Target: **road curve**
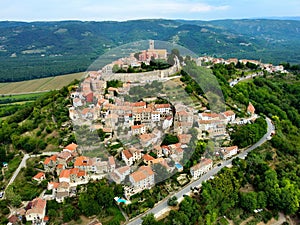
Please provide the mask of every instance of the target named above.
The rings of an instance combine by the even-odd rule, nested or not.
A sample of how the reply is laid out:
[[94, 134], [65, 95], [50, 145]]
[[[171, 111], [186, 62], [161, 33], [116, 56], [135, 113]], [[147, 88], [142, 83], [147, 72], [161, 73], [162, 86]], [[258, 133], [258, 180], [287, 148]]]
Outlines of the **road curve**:
[[[227, 160], [221, 164], [223, 165], [212, 168], [209, 172], [208, 172], [202, 176], [197, 180], [194, 181], [186, 186], [176, 193], [171, 196], [175, 196], [179, 199], [180, 198], [185, 194], [187, 194], [191, 191], [191, 187], [199, 186], [202, 182], [207, 180], [212, 176], [217, 174], [220, 170], [226, 166], [231, 165], [233, 159], [237, 158], [241, 158], [244, 159], [247, 155], [248, 153], [261, 145], [266, 142], [271, 135], [272, 131], [276, 131], [274, 126], [269, 118], [266, 118], [267, 126], [267, 133], [256, 143], [242, 152], [228, 160]], [[142, 220], [141, 218], [146, 215], [152, 213], [155, 215], [159, 215], [160, 212], [164, 211], [169, 207], [167, 203], [168, 199], [168, 197], [163, 200], [155, 205], [154, 208], [151, 209], [145, 213], [140, 215], [141, 216], [136, 217], [127, 223], [129, 225], [138, 225], [142, 224]]]

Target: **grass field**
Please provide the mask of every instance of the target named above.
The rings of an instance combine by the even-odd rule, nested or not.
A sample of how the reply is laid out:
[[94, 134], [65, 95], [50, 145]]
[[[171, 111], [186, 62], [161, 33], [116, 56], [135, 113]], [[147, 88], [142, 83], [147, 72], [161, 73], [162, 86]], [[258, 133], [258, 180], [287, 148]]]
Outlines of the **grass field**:
[[61, 89], [62, 87], [67, 85], [76, 79], [80, 80], [84, 74], [83, 72], [81, 73], [77, 73], [71, 74], [52, 77], [38, 79], [26, 81], [7, 83], [0, 83], [0, 94], [20, 94], [38, 92], [44, 92], [57, 89]]

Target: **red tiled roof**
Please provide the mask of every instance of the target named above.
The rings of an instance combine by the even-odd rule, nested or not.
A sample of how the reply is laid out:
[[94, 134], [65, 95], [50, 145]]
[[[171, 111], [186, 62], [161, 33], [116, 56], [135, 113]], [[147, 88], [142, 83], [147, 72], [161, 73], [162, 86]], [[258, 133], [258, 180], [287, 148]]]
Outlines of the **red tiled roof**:
[[202, 116], [214, 118], [218, 118], [219, 116], [219, 114], [215, 113], [201, 113]]
[[232, 151], [234, 151], [238, 149], [238, 146], [229, 146], [231, 147], [227, 147], [226, 146], [225, 151], [228, 153]]
[[236, 114], [231, 110], [227, 111], [226, 110], [223, 114], [227, 117], [234, 115]]
[[197, 170], [204, 166], [211, 164], [213, 161], [210, 159], [204, 158], [206, 159], [202, 159], [200, 163], [197, 164], [192, 167], [190, 167], [192, 168], [190, 169]]
[[111, 157], [108, 157], [108, 161], [110, 165], [115, 165], [115, 161], [113, 156], [109, 156]]
[[143, 155], [143, 159], [146, 161], [150, 161], [155, 159], [155, 158], [148, 154], [144, 154], [146, 155]]
[[64, 170], [62, 170], [60, 174], [59, 178], [69, 178], [70, 176], [70, 170], [66, 169]]
[[39, 180], [46, 175], [44, 174], [46, 173], [40, 172], [34, 176], [33, 179], [38, 179]]
[[151, 168], [152, 167], [146, 166], [141, 166], [138, 170], [130, 175], [136, 183], [137, 182], [138, 182], [145, 179], [150, 176], [154, 175], [154, 173]]
[[85, 156], [80, 156], [78, 157], [77, 157], [74, 163], [74, 166], [87, 166], [92, 165], [92, 162], [90, 158]]
[[78, 145], [72, 142], [72, 143], [68, 145], [65, 147], [63, 148], [71, 151], [75, 151], [77, 149]]
[[40, 198], [35, 198], [35, 199], [31, 201], [31, 207], [28, 211], [27, 209], [26, 215], [28, 215], [32, 213], [44, 214], [43, 213], [43, 212], [46, 207], [46, 200], [44, 200]]
[[249, 102], [249, 104], [247, 108], [247, 111], [253, 114], [254, 114], [255, 110], [255, 109], [251, 102]]
[[155, 108], [170, 108], [171, 107], [170, 104], [155, 104]]
[[142, 125], [135, 125], [131, 126], [131, 129], [139, 129], [145, 126], [143, 125], [145, 124], [140, 124]]
[[134, 107], [142, 107], [146, 106], [146, 102], [134, 102], [136, 103], [131, 103], [131, 106]]
[[56, 162], [57, 158], [57, 155], [53, 155], [49, 157], [48, 157], [44, 160], [44, 164], [47, 165], [51, 162], [49, 161], [53, 161]]
[[132, 157], [133, 157], [133, 156], [129, 150], [123, 150], [123, 152], [122, 152], [128, 160], [130, 158]]

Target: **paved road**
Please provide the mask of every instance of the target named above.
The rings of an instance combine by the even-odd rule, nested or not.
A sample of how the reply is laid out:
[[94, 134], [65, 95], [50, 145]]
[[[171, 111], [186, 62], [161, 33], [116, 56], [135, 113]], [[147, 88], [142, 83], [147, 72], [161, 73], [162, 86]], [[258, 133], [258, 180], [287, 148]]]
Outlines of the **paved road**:
[[[185, 194], [189, 194], [190, 190], [191, 192], [191, 187], [200, 186], [202, 182], [208, 180], [211, 176], [215, 175], [224, 167], [232, 164], [232, 160], [238, 157], [244, 159], [247, 155], [248, 153], [261, 145], [268, 140], [271, 136], [271, 132], [276, 130], [271, 121], [269, 118], [266, 118], [267, 125], [268, 125], [267, 129], [267, 133], [256, 143], [241, 153], [230, 159], [222, 163], [222, 165], [213, 168], [207, 173], [201, 177], [197, 180], [189, 184], [175, 194], [173, 195], [175, 196], [179, 199], [180, 198]], [[147, 214], [152, 213], [155, 215], [159, 215], [160, 212], [164, 211], [170, 207], [167, 204], [168, 198], [166, 198], [160, 202], [153, 208], [147, 212], [148, 213], [143, 214], [127, 223], [129, 225], [138, 225], [142, 223], [142, 219], [141, 218]]]
[[7, 187], [12, 183], [13, 183], [15, 179], [19, 173], [21, 169], [22, 168], [26, 166], [26, 161], [29, 157], [30, 158], [29, 154], [25, 154], [21, 162], [18, 167], [15, 171], [8, 184]]
[[[5, 189], [5, 191], [7, 187], [14, 182], [14, 181], [18, 175], [21, 169], [21, 168], [26, 167], [26, 163], [27, 159], [31, 158], [32, 157], [38, 157], [42, 155], [50, 156], [57, 153], [58, 152], [44, 152], [41, 154], [34, 155], [24, 154], [24, 155], [22, 160], [18, 167], [15, 171], [13, 175], [10, 180]], [[5, 195], [5, 192], [4, 193]]]
[[262, 76], [263, 74], [263, 72], [259, 72], [257, 73], [252, 74], [245, 76], [247, 77], [242, 77], [238, 79], [236, 79], [230, 82], [229, 85], [232, 87], [242, 81], [248, 79], [250, 79], [257, 76]]

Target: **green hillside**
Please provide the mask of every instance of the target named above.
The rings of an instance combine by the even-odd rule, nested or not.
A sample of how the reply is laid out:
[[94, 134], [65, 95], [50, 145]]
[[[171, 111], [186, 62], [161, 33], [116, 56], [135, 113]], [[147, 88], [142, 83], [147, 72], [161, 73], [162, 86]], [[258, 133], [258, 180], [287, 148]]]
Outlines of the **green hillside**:
[[223, 58], [233, 57], [255, 59], [260, 59], [264, 62], [271, 62], [276, 64], [287, 61], [293, 64], [300, 64], [300, 40], [299, 36], [300, 28], [300, 21], [284, 20], [231, 20], [209, 21], [153, 20], [136, 20], [123, 22], [90, 22], [72, 21], [50, 22], [0, 22], [0, 82], [17, 81], [77, 72], [85, 71], [90, 64], [100, 55], [114, 47], [134, 41], [150, 39], [168, 41], [182, 45], [200, 55], [205, 54]]

